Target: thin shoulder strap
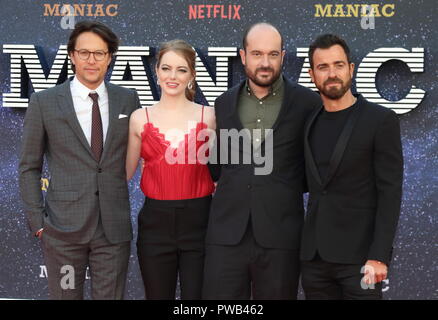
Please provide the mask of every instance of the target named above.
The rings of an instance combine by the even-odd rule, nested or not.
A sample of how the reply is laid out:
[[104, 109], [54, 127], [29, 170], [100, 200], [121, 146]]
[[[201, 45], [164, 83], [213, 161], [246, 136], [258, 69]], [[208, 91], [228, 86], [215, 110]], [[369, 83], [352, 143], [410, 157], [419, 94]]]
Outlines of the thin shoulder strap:
[[202, 109], [201, 122], [202, 124], [203, 122], [204, 108], [205, 107], [203, 104]]
[[148, 110], [148, 107], [145, 107], [146, 114], [147, 118], [147, 123], [151, 122], [149, 120]]

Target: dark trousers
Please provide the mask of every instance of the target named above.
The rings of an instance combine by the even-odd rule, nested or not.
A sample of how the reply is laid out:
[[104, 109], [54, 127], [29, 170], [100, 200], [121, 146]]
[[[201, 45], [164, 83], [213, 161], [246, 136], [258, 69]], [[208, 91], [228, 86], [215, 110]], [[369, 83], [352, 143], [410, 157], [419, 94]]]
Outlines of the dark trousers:
[[249, 222], [247, 230], [240, 243], [232, 246], [216, 245], [206, 245], [206, 258], [204, 276], [203, 299], [221, 299], [246, 300], [251, 298], [256, 299], [296, 299], [300, 271], [299, 254], [298, 250], [291, 250], [261, 247], [256, 241], [253, 235], [251, 224]]
[[364, 275], [361, 271], [363, 264], [345, 264], [331, 263], [323, 260], [317, 253], [315, 257], [312, 261], [302, 261], [301, 267], [302, 277], [302, 285], [307, 300], [378, 300], [382, 298], [382, 283], [375, 284], [373, 288], [362, 288], [361, 281]]
[[175, 295], [178, 275], [180, 281], [181, 299], [201, 299], [202, 279], [204, 264], [205, 248], [204, 244], [208, 220], [211, 196], [201, 198], [182, 200], [163, 200], [145, 199], [145, 203], [138, 217], [138, 229], [137, 250], [139, 262], [147, 299], [161, 299], [170, 300], [175, 299]]
[[108, 299], [123, 299], [125, 290], [125, 286], [130, 253], [130, 241], [117, 244], [112, 244], [106, 239], [100, 219], [95, 234], [89, 243], [81, 244], [69, 243], [61, 239], [54, 238], [50, 235], [49, 230], [45, 230], [42, 235], [42, 245], [47, 269], [49, 293], [50, 299], [75, 300], [83, 299], [84, 284], [87, 266], [89, 265], [92, 291], [91, 294], [92, 298], [97, 300]]

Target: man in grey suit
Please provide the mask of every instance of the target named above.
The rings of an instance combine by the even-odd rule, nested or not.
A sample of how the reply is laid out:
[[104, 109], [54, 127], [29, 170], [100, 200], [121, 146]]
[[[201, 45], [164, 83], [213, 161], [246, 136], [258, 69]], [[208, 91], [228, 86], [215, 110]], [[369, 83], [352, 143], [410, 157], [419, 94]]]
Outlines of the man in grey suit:
[[[118, 38], [106, 25], [93, 21], [84, 21], [76, 24], [68, 43], [68, 51], [75, 77], [58, 86], [33, 94], [26, 112], [19, 169], [19, 181], [22, 198], [24, 202], [31, 231], [37, 237], [41, 239], [48, 276], [50, 299], [82, 299], [86, 269], [89, 265], [93, 299], [123, 299], [132, 237], [129, 198], [125, 169], [125, 162], [128, 137], [128, 122], [131, 112], [140, 106], [137, 92], [116, 86], [104, 81], [111, 60], [118, 47]], [[50, 174], [50, 181], [45, 200], [42, 195], [40, 181], [45, 156]]]

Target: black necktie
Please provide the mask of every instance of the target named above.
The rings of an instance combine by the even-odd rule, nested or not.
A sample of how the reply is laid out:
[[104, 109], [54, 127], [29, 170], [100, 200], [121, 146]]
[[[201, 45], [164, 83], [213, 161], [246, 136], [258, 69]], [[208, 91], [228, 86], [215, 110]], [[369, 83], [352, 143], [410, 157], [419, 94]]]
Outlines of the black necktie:
[[99, 162], [100, 160], [103, 148], [103, 134], [102, 121], [98, 103], [98, 93], [90, 93], [89, 95], [93, 101], [92, 110], [92, 118], [91, 141], [91, 148], [96, 160]]

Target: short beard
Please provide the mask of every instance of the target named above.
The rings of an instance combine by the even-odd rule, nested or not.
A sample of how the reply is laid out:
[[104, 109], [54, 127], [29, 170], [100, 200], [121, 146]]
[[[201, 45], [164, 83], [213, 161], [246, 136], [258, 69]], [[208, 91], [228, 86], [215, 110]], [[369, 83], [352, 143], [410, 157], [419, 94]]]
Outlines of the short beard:
[[[322, 86], [317, 86], [317, 87], [321, 94], [332, 100], [337, 100], [341, 99], [350, 88], [351, 88], [352, 78], [349, 78], [349, 79], [345, 85], [344, 85], [343, 81], [337, 78], [335, 80], [331, 79], [324, 82]], [[335, 87], [333, 87], [330, 89], [326, 90], [325, 87], [326, 83], [327, 84], [331, 82], [336, 82], [341, 83], [341, 87], [339, 89]]]
[[[278, 79], [281, 73], [281, 66], [275, 73], [275, 70], [271, 68], [257, 68], [254, 73], [251, 71], [245, 66], [244, 65], [245, 72], [248, 78], [259, 87], [271, 87], [274, 82]], [[272, 76], [270, 80], [266, 82], [262, 82], [258, 79], [256, 75], [258, 71], [262, 71], [263, 70], [268, 70], [273, 72]]]

